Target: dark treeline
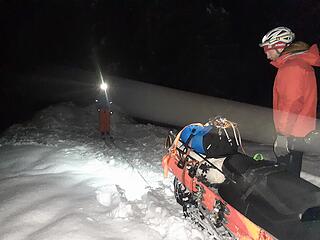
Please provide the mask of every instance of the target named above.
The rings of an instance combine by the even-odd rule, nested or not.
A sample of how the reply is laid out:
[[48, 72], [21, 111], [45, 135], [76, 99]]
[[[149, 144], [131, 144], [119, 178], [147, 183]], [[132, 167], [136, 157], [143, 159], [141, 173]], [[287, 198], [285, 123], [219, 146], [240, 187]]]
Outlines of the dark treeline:
[[[269, 64], [258, 44], [264, 34], [273, 27], [288, 26], [294, 30], [299, 39], [311, 43], [320, 42], [320, 23], [319, 19], [320, 1], [316, 0], [245, 0], [241, 1], [227, 0], [107, 0], [27, 0], [0, 0], [0, 16], [1, 56], [0, 69], [2, 76], [2, 95], [11, 94], [12, 80], [7, 73], [18, 72], [30, 72], [46, 64], [56, 64], [94, 70], [92, 50], [96, 50], [104, 72], [111, 74], [162, 85], [264, 106], [271, 106], [273, 78], [275, 71]], [[30, 95], [30, 92], [18, 93], [18, 98], [24, 99], [23, 95]]]

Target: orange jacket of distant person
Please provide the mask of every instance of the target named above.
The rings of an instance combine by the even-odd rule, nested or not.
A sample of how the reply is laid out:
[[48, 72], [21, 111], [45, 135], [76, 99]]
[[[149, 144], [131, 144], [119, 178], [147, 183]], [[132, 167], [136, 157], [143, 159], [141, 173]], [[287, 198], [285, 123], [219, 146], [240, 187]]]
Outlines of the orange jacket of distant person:
[[110, 134], [110, 111], [107, 109], [102, 109], [100, 110], [99, 111], [99, 130], [101, 134]]
[[287, 136], [303, 137], [311, 131], [315, 129], [316, 120], [317, 98], [317, 85], [315, 73], [312, 66], [320, 66], [320, 58], [317, 45], [312, 45], [309, 50], [292, 53], [286, 53], [270, 63], [279, 69], [275, 79], [273, 91], [273, 106], [275, 127], [277, 132]]

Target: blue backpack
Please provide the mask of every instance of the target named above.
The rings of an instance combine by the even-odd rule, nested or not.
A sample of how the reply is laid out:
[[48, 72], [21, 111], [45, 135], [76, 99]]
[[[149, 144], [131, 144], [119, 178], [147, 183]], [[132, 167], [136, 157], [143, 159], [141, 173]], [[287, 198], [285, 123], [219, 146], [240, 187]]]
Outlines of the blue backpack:
[[212, 157], [216, 158], [221, 157], [225, 157], [233, 154], [237, 152], [238, 148], [234, 138], [233, 133], [229, 132], [229, 137], [227, 137], [224, 131], [219, 131], [219, 129], [212, 125], [204, 125], [190, 124], [183, 129], [180, 136], [180, 141], [187, 147], [200, 154], [204, 154], [205, 156], [210, 158]]
[[205, 150], [203, 146], [203, 137], [207, 134], [209, 133], [212, 128], [212, 126], [205, 126], [193, 125], [189, 125], [185, 127], [181, 134], [180, 138], [183, 143], [187, 146], [191, 148], [198, 153], [205, 154]]

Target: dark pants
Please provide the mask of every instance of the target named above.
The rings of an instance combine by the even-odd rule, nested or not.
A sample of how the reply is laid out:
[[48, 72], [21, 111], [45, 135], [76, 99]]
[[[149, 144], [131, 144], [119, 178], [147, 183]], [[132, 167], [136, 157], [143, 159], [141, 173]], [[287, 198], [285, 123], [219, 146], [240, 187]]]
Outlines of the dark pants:
[[285, 156], [277, 157], [277, 162], [278, 164], [286, 167], [288, 172], [295, 176], [300, 177], [300, 174], [302, 166], [302, 162], [303, 152], [298, 151], [290, 150], [290, 153]]

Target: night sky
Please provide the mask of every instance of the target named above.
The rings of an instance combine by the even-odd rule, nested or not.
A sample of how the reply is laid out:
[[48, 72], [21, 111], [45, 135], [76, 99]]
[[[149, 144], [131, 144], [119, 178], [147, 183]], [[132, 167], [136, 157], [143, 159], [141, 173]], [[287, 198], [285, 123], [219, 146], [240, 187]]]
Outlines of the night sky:
[[[283, 26], [291, 28], [296, 34], [298, 40], [302, 40], [310, 44], [320, 42], [320, 0], [244, 0], [240, 1], [230, 0], [224, 1], [196, 0], [192, 1], [184, 0], [62, 0], [0, 0], [0, 24], [1, 56], [0, 60], [1, 94], [1, 130], [16, 122], [28, 119], [37, 110], [58, 101], [51, 97], [46, 98], [40, 86], [35, 87], [32, 76], [34, 72], [47, 66], [54, 65], [95, 71], [93, 52], [95, 51], [105, 73], [151, 83], [268, 107], [272, 105], [272, 86], [276, 70], [268, 62], [258, 45], [265, 33], [274, 27]], [[50, 78], [43, 80], [43, 86], [50, 87]]]

